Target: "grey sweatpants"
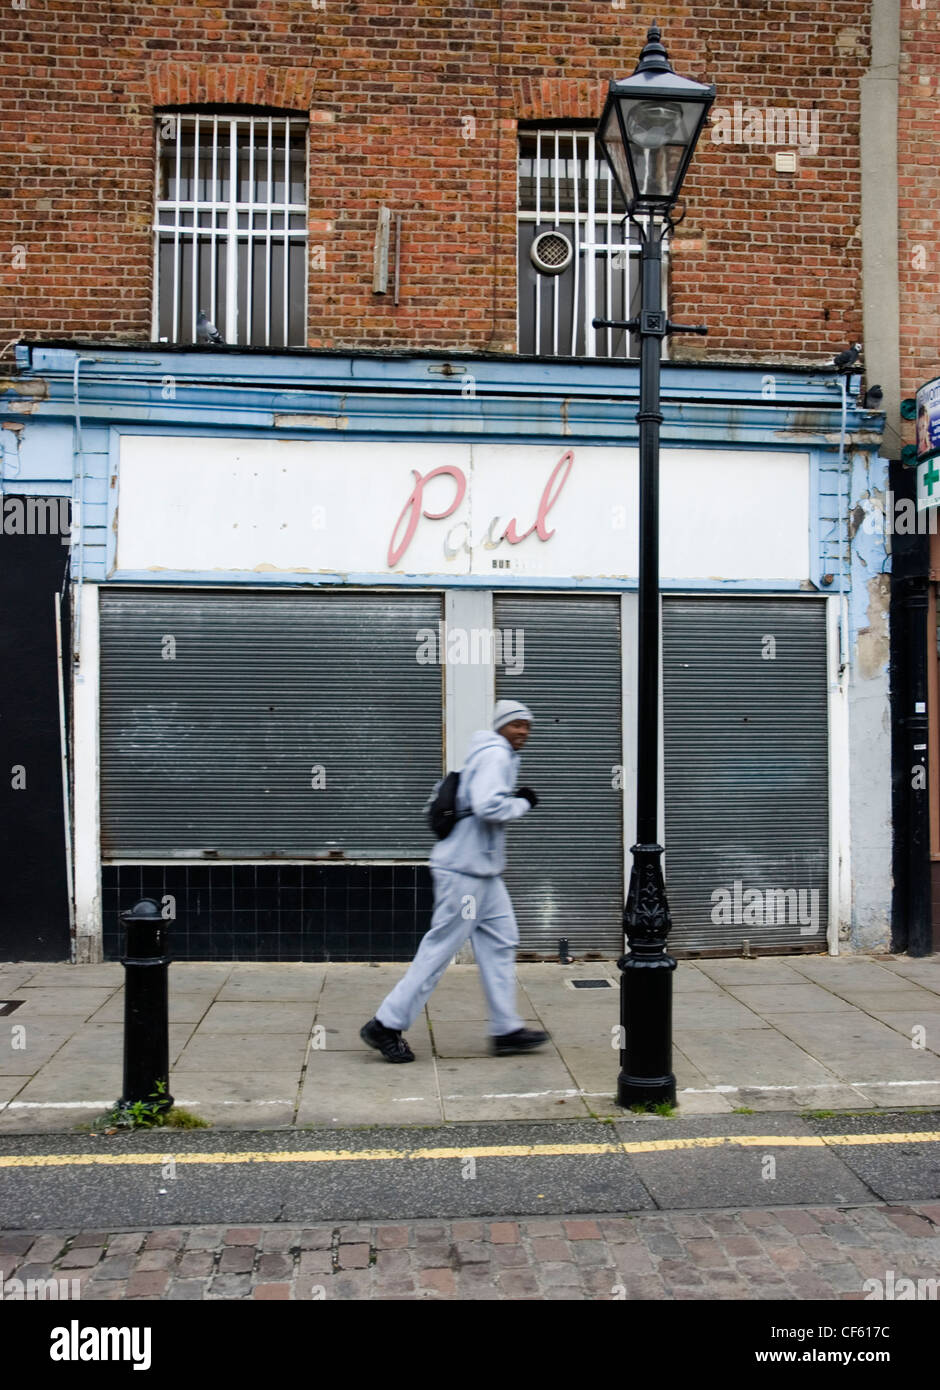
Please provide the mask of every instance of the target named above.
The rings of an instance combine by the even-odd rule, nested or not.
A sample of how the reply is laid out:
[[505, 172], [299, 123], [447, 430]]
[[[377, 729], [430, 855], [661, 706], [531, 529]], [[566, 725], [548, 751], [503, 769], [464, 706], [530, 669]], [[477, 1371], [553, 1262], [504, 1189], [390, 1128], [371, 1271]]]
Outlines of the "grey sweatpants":
[[374, 1015], [383, 1026], [405, 1032], [421, 1012], [447, 966], [467, 939], [471, 938], [487, 1002], [491, 1034], [498, 1036], [516, 1031], [525, 1025], [515, 1009], [515, 965], [519, 934], [509, 894], [501, 877], [480, 877], [431, 868], [435, 901], [430, 928], [423, 938], [408, 972], [384, 999]]

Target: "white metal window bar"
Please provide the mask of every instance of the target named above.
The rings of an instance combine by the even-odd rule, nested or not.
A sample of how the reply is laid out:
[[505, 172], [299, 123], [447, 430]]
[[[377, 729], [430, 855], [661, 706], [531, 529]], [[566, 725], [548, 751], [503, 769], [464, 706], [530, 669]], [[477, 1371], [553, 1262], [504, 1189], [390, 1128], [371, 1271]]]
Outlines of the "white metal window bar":
[[[640, 246], [637, 229], [626, 220], [626, 209], [618, 195], [608, 165], [597, 147], [593, 130], [532, 130], [520, 130], [517, 187], [519, 276], [517, 338], [520, 351], [539, 355], [602, 356], [635, 359], [639, 354], [639, 337], [614, 329], [593, 329], [593, 317], [631, 318], [638, 310]], [[561, 275], [530, 274], [529, 247], [537, 234], [556, 230], [571, 238], [575, 250], [571, 266]], [[664, 248], [664, 307], [666, 303], [668, 243]]]
[[283, 116], [238, 116], [166, 112], [156, 118], [156, 158], [153, 338], [171, 342], [197, 342], [197, 316], [202, 309], [227, 343], [263, 346], [305, 346], [306, 326], [308, 210], [307, 121]]

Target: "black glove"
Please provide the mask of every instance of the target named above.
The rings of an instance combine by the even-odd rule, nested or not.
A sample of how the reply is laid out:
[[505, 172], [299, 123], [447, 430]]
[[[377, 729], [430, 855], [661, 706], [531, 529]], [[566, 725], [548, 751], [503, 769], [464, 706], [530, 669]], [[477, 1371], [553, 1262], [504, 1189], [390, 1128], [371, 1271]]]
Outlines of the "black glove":
[[526, 787], [518, 788], [517, 795], [527, 800], [533, 809], [538, 803], [538, 797], [533, 789]]

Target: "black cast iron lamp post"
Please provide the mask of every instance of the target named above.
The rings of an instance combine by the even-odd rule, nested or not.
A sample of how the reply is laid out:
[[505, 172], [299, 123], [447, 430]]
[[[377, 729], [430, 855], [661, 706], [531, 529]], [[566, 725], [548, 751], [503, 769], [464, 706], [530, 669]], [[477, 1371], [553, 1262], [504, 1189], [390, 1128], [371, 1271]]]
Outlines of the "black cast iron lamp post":
[[659, 461], [661, 341], [668, 333], [681, 332], [705, 333], [707, 329], [670, 323], [662, 307], [662, 238], [674, 225], [670, 215], [717, 89], [675, 75], [662, 44], [660, 30], [653, 25], [633, 76], [612, 83], [597, 131], [598, 140], [641, 239], [641, 293], [639, 318], [627, 321], [594, 319], [594, 327], [617, 327], [639, 333], [641, 343], [639, 431], [640, 487], [638, 606], [638, 711], [636, 844], [623, 919], [630, 952], [620, 958], [622, 1047], [617, 1099], [620, 1106], [676, 1101], [676, 1084], [672, 1069], [672, 975], [677, 963], [666, 951], [666, 938], [671, 924], [660, 858], [664, 849], [658, 842], [659, 528]]

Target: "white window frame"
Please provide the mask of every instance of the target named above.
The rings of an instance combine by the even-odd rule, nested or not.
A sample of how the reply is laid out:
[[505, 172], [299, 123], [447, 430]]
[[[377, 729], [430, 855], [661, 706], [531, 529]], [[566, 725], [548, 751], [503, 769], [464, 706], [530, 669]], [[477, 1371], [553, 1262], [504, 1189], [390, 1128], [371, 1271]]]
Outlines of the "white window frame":
[[[517, 224], [553, 226], [570, 235], [574, 248], [574, 305], [578, 304], [582, 268], [580, 256], [605, 255], [604, 304], [596, 306], [595, 275], [586, 273], [583, 300], [583, 321], [581, 326], [573, 313], [569, 355], [596, 359], [598, 353], [576, 352], [579, 325], [583, 330], [586, 345], [596, 332], [606, 333], [606, 356], [635, 360], [639, 357], [639, 336], [614, 329], [593, 330], [593, 317], [612, 318], [613, 274], [625, 276], [624, 303], [630, 304], [630, 290], [639, 276], [640, 243], [629, 240], [625, 243], [613, 242], [613, 228], [624, 221], [626, 214], [613, 210], [612, 177], [609, 167], [596, 149], [594, 129], [576, 128], [541, 129], [519, 125], [517, 132], [516, 177]], [[520, 209], [520, 139], [536, 136], [536, 210]], [[535, 324], [535, 356], [559, 355], [559, 298], [562, 276], [551, 277], [552, 355], [540, 351], [542, 331], [542, 293], [536, 297]], [[604, 211], [597, 207], [596, 180], [587, 179], [588, 201], [583, 211], [578, 205], [578, 161], [583, 153], [586, 170], [592, 170], [599, 158], [603, 170], [602, 181], [608, 185]], [[561, 140], [571, 140], [574, 166], [574, 211], [560, 210]], [[548, 163], [554, 187], [554, 206], [542, 207], [542, 162]], [[663, 306], [668, 314], [668, 266], [669, 248], [667, 239], [663, 245]], [[516, 349], [521, 339], [520, 286], [517, 282]], [[615, 268], [614, 255], [627, 251], [627, 264]], [[666, 359], [668, 339], [663, 340], [663, 355]], [[621, 346], [616, 352], [613, 345], [618, 338]]]
[[[306, 118], [286, 115], [213, 114], [182, 110], [157, 113], [155, 131], [152, 338], [158, 340], [160, 317], [160, 236], [173, 232], [173, 323], [168, 342], [196, 342], [196, 315], [205, 305], [197, 303], [199, 244], [208, 240], [212, 247], [208, 315], [213, 324], [217, 317], [216, 271], [219, 242], [226, 244], [225, 317], [227, 342], [255, 346], [306, 346], [307, 321], [309, 208], [309, 127]], [[176, 144], [176, 193], [180, 190], [181, 158], [180, 121], [194, 126], [192, 199], [160, 199], [161, 131], [172, 121]], [[256, 132], [267, 136], [268, 201], [238, 201], [238, 128], [249, 127], [249, 189], [254, 189]], [[289, 246], [299, 243], [304, 245], [302, 303], [303, 343], [289, 344]], [[272, 245], [277, 241], [284, 243], [283, 313], [283, 343], [271, 344]], [[260, 240], [265, 246], [266, 285], [263, 336], [252, 323], [252, 247]], [[304, 133], [304, 203], [290, 203], [290, 134], [300, 128]], [[188, 324], [180, 323], [179, 282], [182, 265], [181, 249], [188, 237], [192, 256], [192, 298]], [[240, 335], [238, 317], [238, 243], [248, 243], [246, 296], [248, 321]], [[205, 134], [212, 151], [212, 198], [198, 200], [200, 141]], [[219, 130], [228, 128], [228, 200], [219, 200]], [[269, 198], [276, 175], [276, 158], [284, 152], [284, 201], [275, 203]], [[284, 228], [272, 227], [272, 216], [283, 213]], [[303, 215], [303, 227], [290, 228], [291, 216]], [[199, 214], [210, 214], [209, 227], [199, 227]], [[184, 211], [192, 215], [192, 226], [181, 224]], [[275, 131], [279, 126], [282, 139], [280, 150], [275, 146]], [[258, 213], [264, 218], [265, 225], [257, 229], [253, 224]], [[246, 214], [246, 226], [239, 227], [239, 214]]]

